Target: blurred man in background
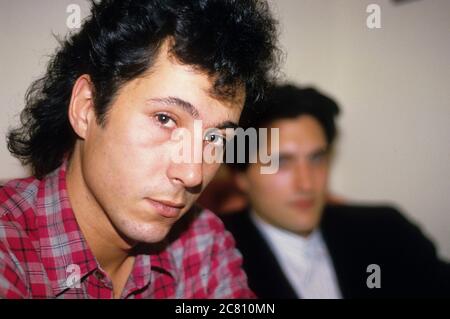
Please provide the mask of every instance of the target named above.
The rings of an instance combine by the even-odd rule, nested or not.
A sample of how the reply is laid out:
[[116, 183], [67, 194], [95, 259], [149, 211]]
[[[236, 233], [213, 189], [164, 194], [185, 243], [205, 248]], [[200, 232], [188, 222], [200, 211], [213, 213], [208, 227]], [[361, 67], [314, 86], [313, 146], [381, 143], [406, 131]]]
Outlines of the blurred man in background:
[[431, 296], [450, 296], [450, 266], [437, 258], [435, 248], [416, 226], [404, 218], [395, 208], [383, 206], [330, 205], [328, 193], [328, 182], [332, 153], [336, 132], [335, 119], [339, 112], [339, 107], [332, 99], [311, 88], [302, 89], [291, 85], [275, 86], [260, 107], [267, 110], [263, 113], [244, 115], [242, 121], [246, 127], [279, 129], [279, 147], [270, 155], [279, 157], [279, 170], [274, 174], [260, 174], [261, 162], [232, 165], [236, 171], [236, 181], [240, 189], [247, 194], [250, 205], [243, 211], [222, 217], [226, 226], [233, 234], [244, 257], [244, 268], [248, 274], [250, 287], [261, 298], [333, 298]]

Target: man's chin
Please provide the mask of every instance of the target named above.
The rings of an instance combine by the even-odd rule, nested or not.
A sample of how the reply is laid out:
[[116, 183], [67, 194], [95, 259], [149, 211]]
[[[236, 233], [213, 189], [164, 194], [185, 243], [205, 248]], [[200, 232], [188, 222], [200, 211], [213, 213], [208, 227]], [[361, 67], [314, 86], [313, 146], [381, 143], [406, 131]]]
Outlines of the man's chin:
[[304, 227], [306, 228], [301, 228], [298, 232], [298, 234], [302, 236], [303, 237], [307, 237], [313, 233], [316, 228], [314, 227]]
[[296, 224], [295, 231], [296, 233], [301, 235], [303, 236], [307, 236], [313, 232], [318, 228], [318, 223], [316, 219], [314, 217], [314, 220], [308, 218], [308, 220], [304, 220], [299, 223]]
[[127, 242], [134, 243], [135, 245], [140, 243], [147, 244], [155, 244], [160, 242], [164, 240], [167, 236], [170, 230], [172, 225], [160, 224], [156, 225], [153, 223], [149, 224], [140, 224], [133, 227], [132, 225], [126, 225], [129, 227], [122, 228], [122, 234], [127, 238]]

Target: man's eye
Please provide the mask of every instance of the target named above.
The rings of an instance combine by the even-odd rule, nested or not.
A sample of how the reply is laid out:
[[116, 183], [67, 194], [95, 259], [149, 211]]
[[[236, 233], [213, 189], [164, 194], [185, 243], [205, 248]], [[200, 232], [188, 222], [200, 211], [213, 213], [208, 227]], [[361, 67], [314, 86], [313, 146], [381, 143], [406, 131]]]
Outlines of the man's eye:
[[169, 128], [174, 127], [176, 123], [175, 122], [171, 117], [165, 114], [157, 114], [156, 116], [156, 120], [162, 125]]
[[326, 155], [323, 153], [319, 153], [321, 154], [316, 154], [310, 157], [310, 161], [314, 164], [320, 164], [324, 162], [326, 158]]
[[205, 141], [209, 143], [212, 143], [218, 146], [223, 146], [225, 143], [225, 137], [217, 133], [210, 133], [205, 136]]

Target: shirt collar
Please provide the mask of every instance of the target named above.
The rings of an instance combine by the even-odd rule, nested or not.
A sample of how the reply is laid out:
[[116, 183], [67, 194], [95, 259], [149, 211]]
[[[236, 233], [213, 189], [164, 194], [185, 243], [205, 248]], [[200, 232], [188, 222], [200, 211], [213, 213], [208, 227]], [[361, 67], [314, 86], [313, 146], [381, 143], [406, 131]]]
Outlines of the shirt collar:
[[250, 214], [251, 218], [264, 237], [270, 242], [280, 247], [284, 247], [286, 253], [290, 251], [297, 253], [295, 254], [302, 253], [306, 255], [313, 256], [323, 253], [324, 245], [320, 230], [316, 228], [311, 234], [306, 237], [304, 237], [286, 230], [275, 226], [268, 223], [258, 216], [256, 212], [253, 209]]

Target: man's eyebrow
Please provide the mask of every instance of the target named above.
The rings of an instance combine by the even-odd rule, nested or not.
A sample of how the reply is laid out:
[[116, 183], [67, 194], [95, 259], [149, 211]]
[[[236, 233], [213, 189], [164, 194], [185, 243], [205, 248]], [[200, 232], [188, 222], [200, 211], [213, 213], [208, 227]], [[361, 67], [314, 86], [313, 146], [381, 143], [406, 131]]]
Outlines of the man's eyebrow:
[[[170, 105], [179, 106], [184, 110], [190, 114], [196, 119], [200, 118], [199, 117], [199, 113], [196, 107], [191, 104], [191, 103], [177, 97], [170, 96], [168, 97], [156, 98], [152, 98], [148, 100], [153, 102], [160, 103], [167, 105]], [[230, 121], [226, 121], [214, 126], [214, 128], [220, 129], [224, 129], [231, 128], [235, 129], [239, 127], [237, 123]]]
[[168, 97], [158, 98], [154, 98], [147, 100], [150, 101], [160, 103], [167, 105], [179, 106], [185, 111], [192, 115], [195, 119], [199, 117], [199, 113], [196, 107], [194, 106], [190, 103], [177, 97], [170, 96]]
[[311, 157], [320, 156], [325, 155], [329, 153], [329, 148], [325, 146], [323, 147], [321, 147], [313, 151], [308, 155]]
[[230, 121], [226, 121], [224, 122], [219, 124], [215, 126], [214, 127], [221, 130], [224, 129], [230, 128], [235, 129], [239, 127], [237, 123]]
[[291, 153], [291, 152], [286, 151], [282, 151], [278, 153], [278, 155], [279, 157], [284, 159], [285, 160], [291, 160], [296, 158], [296, 155]]

